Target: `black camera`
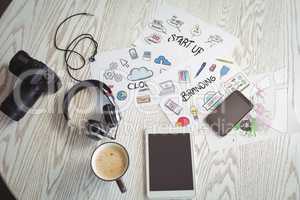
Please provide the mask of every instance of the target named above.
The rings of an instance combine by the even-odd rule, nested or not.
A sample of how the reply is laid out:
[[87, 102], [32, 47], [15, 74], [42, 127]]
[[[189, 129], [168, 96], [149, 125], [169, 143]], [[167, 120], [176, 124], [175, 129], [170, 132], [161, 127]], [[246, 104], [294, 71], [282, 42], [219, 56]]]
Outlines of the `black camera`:
[[34, 104], [43, 93], [54, 93], [59, 90], [62, 84], [59, 78], [54, 71], [47, 67], [47, 65], [31, 57], [24, 51], [19, 51], [11, 60], [9, 64], [9, 71], [19, 78], [14, 89], [2, 103], [0, 107], [0, 110], [13, 120], [18, 121], [21, 119]]

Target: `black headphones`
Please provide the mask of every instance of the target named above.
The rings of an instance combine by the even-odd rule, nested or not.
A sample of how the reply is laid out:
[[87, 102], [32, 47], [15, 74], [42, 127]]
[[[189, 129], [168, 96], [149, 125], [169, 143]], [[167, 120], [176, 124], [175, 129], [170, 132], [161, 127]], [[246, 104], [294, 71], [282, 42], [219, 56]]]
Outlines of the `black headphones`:
[[117, 133], [118, 126], [121, 118], [118, 107], [115, 103], [114, 97], [113, 97], [111, 89], [104, 83], [97, 80], [87, 80], [79, 82], [75, 85], [65, 94], [63, 104], [63, 112], [66, 119], [69, 120], [68, 108], [71, 100], [79, 91], [92, 87], [96, 88], [103, 92], [104, 96], [108, 99], [109, 103], [102, 106], [104, 118], [105, 123], [95, 120], [88, 120], [85, 125], [88, 131], [87, 136], [94, 139], [98, 140], [102, 138], [102, 137], [106, 137], [112, 139], [116, 139], [116, 132], [114, 136], [112, 136], [109, 133], [112, 128], [117, 127], [116, 131]]

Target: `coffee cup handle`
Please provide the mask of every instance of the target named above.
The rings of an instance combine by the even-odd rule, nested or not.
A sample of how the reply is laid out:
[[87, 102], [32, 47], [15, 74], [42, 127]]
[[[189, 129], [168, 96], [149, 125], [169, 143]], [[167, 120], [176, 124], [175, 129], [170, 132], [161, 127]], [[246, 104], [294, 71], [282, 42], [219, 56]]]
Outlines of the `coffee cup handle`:
[[121, 192], [121, 193], [125, 193], [127, 190], [125, 185], [121, 178], [119, 179], [117, 179], [116, 182]]

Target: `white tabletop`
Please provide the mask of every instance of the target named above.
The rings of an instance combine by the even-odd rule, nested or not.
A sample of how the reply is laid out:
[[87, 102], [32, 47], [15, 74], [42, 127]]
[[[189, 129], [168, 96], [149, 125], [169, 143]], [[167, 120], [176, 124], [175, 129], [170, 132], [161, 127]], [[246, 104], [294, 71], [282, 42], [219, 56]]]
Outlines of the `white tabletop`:
[[[24, 49], [34, 57], [44, 62], [59, 74], [64, 85], [57, 94], [41, 98], [34, 107], [39, 109], [40, 113], [30, 113], [17, 123], [13, 123], [1, 113], [0, 122], [0, 172], [17, 199], [145, 199], [145, 170], [143, 132], [144, 128], [150, 126], [168, 126], [169, 122], [157, 106], [144, 109], [158, 111], [147, 114], [133, 105], [124, 113], [117, 141], [127, 147], [130, 155], [130, 167], [124, 179], [129, 192], [121, 195], [115, 183], [105, 183], [97, 179], [93, 174], [90, 167], [90, 158], [94, 149], [99, 143], [87, 138], [78, 131], [69, 128], [62, 114], [61, 106], [65, 91], [73, 85], [66, 72], [62, 53], [56, 50], [53, 45], [53, 36], [58, 23], [71, 14], [84, 11], [94, 13], [95, 17], [82, 19], [65, 26], [63, 33], [59, 36], [60, 44], [65, 44], [81, 32], [92, 32], [99, 43], [99, 51], [128, 47], [143, 29], [152, 12], [160, 6], [160, 1], [131, 0], [125, 1], [70, 0], [66, 1], [56, 0], [48, 1], [14, 0], [0, 20], [0, 60], [1, 74], [0, 85], [1, 101], [8, 92], [7, 84], [11, 87], [12, 78], [7, 79], [7, 65], [12, 56], [20, 49]], [[203, 136], [195, 136], [197, 199], [300, 199], [300, 134], [277, 136], [257, 143], [211, 152]], [[208, 22], [222, 28], [238, 37], [244, 47], [244, 51], [238, 56], [239, 62], [246, 66], [252, 67], [251, 73], [270, 71], [283, 66], [299, 67], [300, 1], [273, 0], [259, 1], [233, 0], [229, 1], [189, 0], [184, 1], [170, 0], [170, 4], [179, 7]], [[88, 71], [84, 71], [82, 77], [88, 77]], [[88, 49], [89, 42], [84, 48]]]

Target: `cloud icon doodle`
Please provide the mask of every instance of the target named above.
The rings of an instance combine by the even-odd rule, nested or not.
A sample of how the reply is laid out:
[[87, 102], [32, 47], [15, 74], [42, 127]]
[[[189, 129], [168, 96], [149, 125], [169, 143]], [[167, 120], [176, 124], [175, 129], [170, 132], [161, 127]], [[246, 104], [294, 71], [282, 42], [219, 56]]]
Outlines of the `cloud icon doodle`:
[[150, 70], [145, 67], [141, 67], [139, 68], [134, 68], [132, 69], [127, 77], [128, 80], [131, 81], [136, 81], [143, 80], [149, 78], [153, 76], [153, 71]]

